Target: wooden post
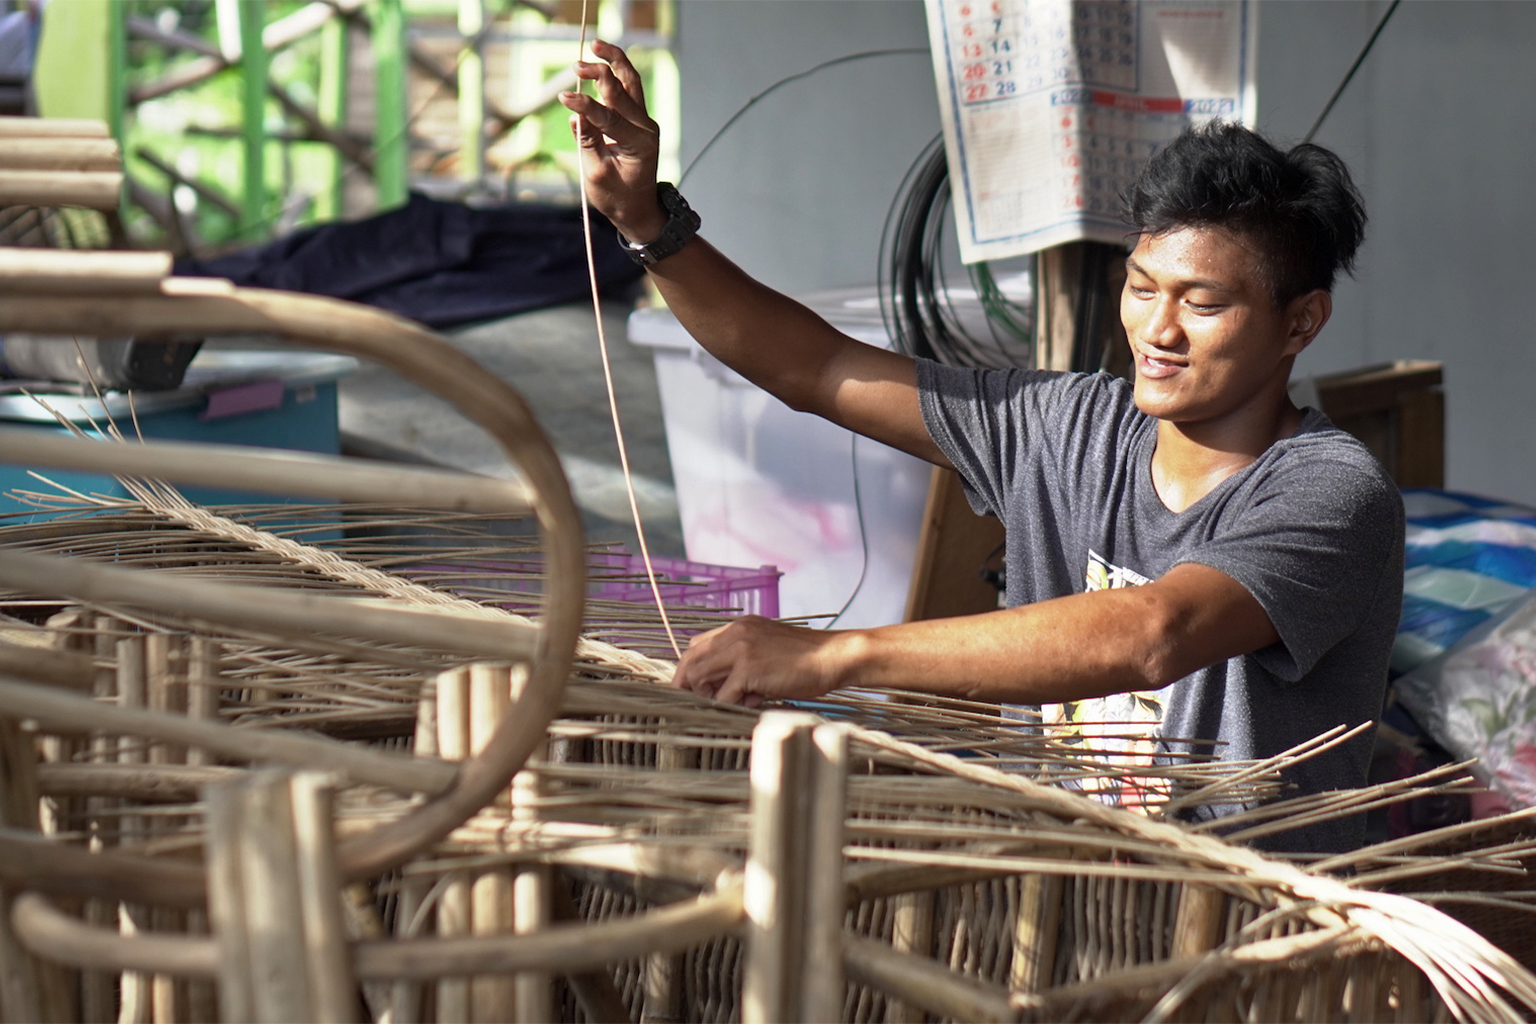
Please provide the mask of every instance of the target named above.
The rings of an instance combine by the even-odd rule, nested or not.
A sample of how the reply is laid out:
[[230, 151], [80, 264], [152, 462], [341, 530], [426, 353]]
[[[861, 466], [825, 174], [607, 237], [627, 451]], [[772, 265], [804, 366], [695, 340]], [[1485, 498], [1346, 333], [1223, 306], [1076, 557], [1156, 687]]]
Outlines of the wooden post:
[[1185, 884], [1182, 888], [1175, 920], [1173, 944], [1170, 954], [1171, 959], [1200, 955], [1213, 949], [1221, 940], [1227, 905], [1226, 894], [1210, 886]]
[[[546, 865], [530, 865], [518, 868], [513, 881], [513, 921], [515, 934], [528, 935], [548, 930], [552, 915], [551, 891], [554, 880], [552, 870]], [[537, 804], [543, 793], [536, 767], [548, 758], [547, 740], [531, 753], [523, 769], [513, 778], [511, 790], [511, 819], [515, 827], [530, 827], [541, 817]], [[548, 972], [523, 972], [515, 977], [515, 1019], [522, 1024], [533, 1024], [554, 1018], [552, 978]], [[519, 701], [529, 681], [529, 673], [525, 664], [501, 669], [501, 678], [513, 704]]]
[[295, 837], [305, 956], [310, 971], [313, 1019], [319, 1021], [341, 1022], [358, 1020], [357, 986], [352, 970], [352, 959], [343, 914], [341, 877], [337, 869], [334, 832], [334, 779], [321, 772], [297, 772], [288, 779]]
[[1124, 248], [1099, 242], [1074, 242], [1039, 252], [1036, 263], [1036, 367], [1049, 370], [1091, 372], [1104, 368], [1125, 375], [1130, 366], [1124, 332], [1118, 313], [1120, 294], [1124, 281]]
[[[92, 695], [99, 701], [113, 701], [117, 694], [115, 660], [117, 633], [124, 625], [113, 617], [102, 615], [95, 618], [93, 625], [94, 654], [98, 664], [92, 686]], [[119, 1019], [117, 1006], [119, 975], [103, 971], [83, 971], [81, 975], [81, 1018], [89, 1024], [108, 1024]], [[115, 835], [120, 827], [122, 800], [94, 796], [87, 801], [87, 811], [92, 837], [89, 845], [96, 850], [118, 843], [121, 838]], [[117, 927], [120, 906], [116, 901], [92, 900], [85, 905], [84, 917], [92, 925], [106, 928]], [[117, 761], [118, 739], [100, 734], [92, 739], [92, 763], [106, 764]]]
[[[439, 756], [449, 760], [464, 760], [470, 756], [470, 677], [467, 667], [440, 673], [435, 679]], [[471, 881], [466, 873], [458, 872], [445, 881], [436, 912], [438, 935], [445, 938], [470, 935], [472, 927]], [[469, 979], [462, 977], [440, 978], [436, 984], [437, 1020], [443, 1024], [468, 1024], [471, 1018]]]
[[982, 565], [1004, 544], [1005, 530], [997, 517], [975, 515], [965, 498], [960, 480], [955, 471], [936, 466], [932, 470], [904, 621], [913, 621], [992, 611], [998, 607], [998, 589], [981, 576]]
[[1020, 903], [1013, 933], [1013, 956], [1010, 974], [1010, 987], [1013, 991], [1039, 992], [1051, 985], [1060, 922], [1063, 888], [1062, 875], [1028, 874], [1020, 879]]
[[204, 792], [208, 809], [209, 908], [221, 952], [220, 1001], [223, 1020], [347, 1022], [359, 1019], [350, 953], [342, 921], [339, 882], [334, 853], [331, 777], [318, 773], [265, 768], [241, 778], [208, 786]]
[[[146, 637], [140, 634], [120, 639], [115, 643], [117, 704], [122, 708], [141, 709], [148, 707], [148, 685], [145, 661]], [[136, 972], [123, 972], [120, 985], [120, 1021], [124, 1024], [142, 1024], [152, 1017], [152, 982], [149, 976]], [[146, 764], [150, 758], [147, 743], [136, 737], [125, 735], [118, 738], [118, 764]], [[141, 906], [122, 904], [119, 909], [119, 927], [126, 934], [149, 927], [148, 910]], [[119, 822], [120, 843], [131, 845], [144, 839], [145, 823], [141, 815], [122, 815]]]
[[751, 800], [750, 846], [744, 896], [748, 920], [742, 998], [742, 1024], [794, 1021], [819, 1022], [841, 1020], [844, 999], [843, 936], [845, 896], [842, 854], [846, 800], [847, 740], [846, 729], [797, 712], [768, 712], [754, 730], [750, 770]]
[[[15, 719], [0, 717], [0, 825], [15, 828], [37, 829], [38, 821], [34, 740]], [[44, 1000], [40, 988], [36, 961], [19, 943], [10, 925], [11, 893], [0, 888], [0, 1017], [6, 1024], [42, 1020]]]
[[[644, 979], [644, 996], [641, 1014], [641, 1024], [669, 1024], [684, 1020], [685, 1008], [683, 1002], [684, 990], [682, 982], [685, 954], [654, 953], [646, 959]], [[657, 772], [697, 771], [700, 764], [700, 750], [696, 747], [664, 742], [658, 744], [657, 761]], [[667, 724], [664, 719], [660, 724], [664, 728]]]
[[[930, 891], [904, 893], [895, 898], [892, 947], [897, 952], [925, 958], [931, 957], [934, 934], [935, 893]], [[885, 1019], [887, 1024], [923, 1024], [927, 1019], [926, 1011], [903, 1000], [893, 998], [888, 1000]]]
[[[476, 663], [469, 668], [469, 750], [472, 755], [483, 749], [495, 728], [510, 710], [511, 698], [508, 666]], [[513, 931], [513, 896], [514, 874], [510, 869], [501, 868], [482, 872], [473, 881], [470, 894], [471, 910], [470, 933], [482, 936], [505, 934]], [[504, 1024], [514, 1019], [516, 988], [512, 977], [492, 975], [472, 978], [470, 990], [470, 1018], [473, 1024]]]

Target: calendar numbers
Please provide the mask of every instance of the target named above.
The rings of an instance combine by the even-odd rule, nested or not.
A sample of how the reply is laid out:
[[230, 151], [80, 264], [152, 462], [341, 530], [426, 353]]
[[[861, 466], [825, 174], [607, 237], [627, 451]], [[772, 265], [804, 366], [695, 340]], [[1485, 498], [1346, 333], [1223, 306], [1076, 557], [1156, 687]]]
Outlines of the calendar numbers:
[[[1136, 88], [1136, 0], [1082, 0], [1069, 4], [1047, 0], [997, 0], [984, 6], [961, 2], [952, 12], [959, 19], [956, 55], [965, 62], [962, 81], [969, 83], [985, 76], [993, 88], [965, 93], [965, 103], [986, 102], [1069, 83], [1082, 83], [1129, 90]], [[978, 57], [991, 58], [983, 67], [972, 63]]]
[[951, 154], [962, 258], [968, 262], [1020, 254], [1075, 238], [1123, 239], [1121, 196], [1152, 155], [1189, 123], [1213, 117], [1240, 117], [1252, 86], [1249, 26], [1252, 0], [927, 0], [933, 38], [945, 40], [936, 67], [948, 102], [941, 105]]

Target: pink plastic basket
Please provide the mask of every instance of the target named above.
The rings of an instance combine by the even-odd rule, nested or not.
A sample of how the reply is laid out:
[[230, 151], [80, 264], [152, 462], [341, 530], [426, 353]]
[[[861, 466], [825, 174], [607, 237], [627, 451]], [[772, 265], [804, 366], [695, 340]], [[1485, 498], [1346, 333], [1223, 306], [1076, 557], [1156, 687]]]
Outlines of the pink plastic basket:
[[[653, 557], [652, 563], [664, 601], [688, 607], [738, 611], [773, 618], [779, 615], [778, 580], [783, 574], [770, 564], [755, 569], [716, 565], [673, 558]], [[654, 600], [641, 556], [620, 550], [591, 553], [588, 558], [590, 592], [594, 598], [649, 605]]]

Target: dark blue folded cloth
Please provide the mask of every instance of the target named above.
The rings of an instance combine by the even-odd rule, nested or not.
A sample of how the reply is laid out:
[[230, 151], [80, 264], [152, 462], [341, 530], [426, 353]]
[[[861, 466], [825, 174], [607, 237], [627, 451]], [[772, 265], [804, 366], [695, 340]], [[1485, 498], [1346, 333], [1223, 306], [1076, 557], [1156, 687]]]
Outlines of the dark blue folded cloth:
[[[579, 208], [521, 203], [480, 209], [412, 194], [405, 206], [359, 221], [330, 223], [302, 230], [269, 243], [208, 260], [184, 259], [175, 264], [177, 275], [223, 277], [243, 286], [281, 289], [351, 300], [389, 310], [432, 327], [447, 327], [487, 320], [579, 299], [590, 293]], [[599, 290], [606, 297], [626, 297], [643, 272], [619, 249], [610, 223], [594, 211], [591, 216]]]

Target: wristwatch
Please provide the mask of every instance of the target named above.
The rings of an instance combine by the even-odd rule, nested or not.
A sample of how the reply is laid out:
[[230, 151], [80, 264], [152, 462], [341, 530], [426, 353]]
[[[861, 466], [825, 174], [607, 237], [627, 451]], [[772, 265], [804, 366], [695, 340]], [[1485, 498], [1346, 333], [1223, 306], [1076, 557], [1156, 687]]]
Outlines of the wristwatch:
[[646, 244], [635, 244], [619, 233], [619, 241], [630, 258], [641, 267], [648, 267], [681, 250], [697, 233], [702, 220], [670, 182], [657, 182], [657, 198], [668, 218], [659, 237]]

